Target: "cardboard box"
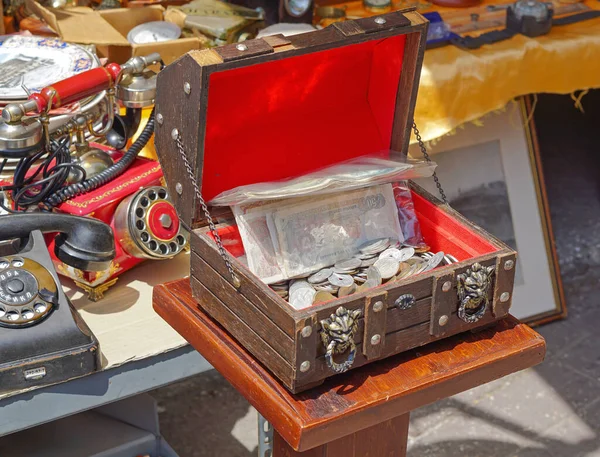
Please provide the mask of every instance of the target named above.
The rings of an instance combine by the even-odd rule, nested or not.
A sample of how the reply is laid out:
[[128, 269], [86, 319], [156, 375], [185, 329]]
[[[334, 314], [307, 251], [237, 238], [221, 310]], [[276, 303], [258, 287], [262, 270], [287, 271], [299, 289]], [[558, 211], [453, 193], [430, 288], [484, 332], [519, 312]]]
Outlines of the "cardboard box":
[[30, 10], [45, 21], [50, 27], [56, 31], [61, 39], [67, 42], [95, 45], [99, 56], [108, 58], [109, 62], [123, 63], [133, 56], [145, 55], [155, 52], [159, 52], [165, 63], [169, 64], [188, 51], [202, 48], [202, 41], [197, 37], [179, 39], [165, 42], [142, 44], [130, 44], [126, 38], [129, 31], [136, 26], [144, 23], [163, 20], [164, 8], [158, 5], [139, 8], [127, 8], [98, 11], [85, 7], [76, 7], [60, 10], [44, 7], [34, 0], [27, 0], [27, 4]]

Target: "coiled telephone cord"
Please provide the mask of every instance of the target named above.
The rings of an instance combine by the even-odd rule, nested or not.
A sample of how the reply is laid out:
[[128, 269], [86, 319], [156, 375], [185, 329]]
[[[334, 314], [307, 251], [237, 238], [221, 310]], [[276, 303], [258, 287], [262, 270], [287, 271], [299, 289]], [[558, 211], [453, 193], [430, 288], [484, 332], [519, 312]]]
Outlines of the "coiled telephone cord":
[[89, 192], [105, 184], [119, 176], [131, 165], [139, 153], [147, 144], [154, 132], [154, 107], [147, 122], [142, 132], [136, 140], [118, 162], [109, 167], [105, 170], [88, 179], [85, 179], [77, 183], [64, 187], [48, 196], [43, 202], [41, 207], [46, 210], [50, 210], [68, 200], [75, 197]]

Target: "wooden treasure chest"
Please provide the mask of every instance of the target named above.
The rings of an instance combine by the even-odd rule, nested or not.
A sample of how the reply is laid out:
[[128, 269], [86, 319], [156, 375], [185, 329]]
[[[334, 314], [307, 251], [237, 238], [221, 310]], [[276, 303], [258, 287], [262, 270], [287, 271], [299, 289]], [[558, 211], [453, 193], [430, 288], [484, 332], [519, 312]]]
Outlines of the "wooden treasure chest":
[[414, 10], [337, 23], [318, 31], [287, 37], [279, 35], [186, 54], [159, 73], [156, 106], [156, 148], [172, 198], [183, 223], [191, 229], [191, 287], [199, 305], [244, 346], [294, 394], [321, 383], [328, 377], [445, 337], [485, 326], [507, 315], [512, 299], [516, 252], [413, 184], [409, 185], [423, 238], [432, 251], [451, 254], [456, 261], [407, 277], [398, 276], [378, 286], [358, 289], [353, 293], [300, 309], [293, 308], [281, 292], [266, 285], [239, 259], [244, 253], [237, 227], [223, 214], [213, 226], [219, 236], [215, 237], [202, 206], [221, 193], [243, 185], [284, 180], [377, 151], [391, 150], [395, 160], [406, 158], [427, 30], [427, 21]]

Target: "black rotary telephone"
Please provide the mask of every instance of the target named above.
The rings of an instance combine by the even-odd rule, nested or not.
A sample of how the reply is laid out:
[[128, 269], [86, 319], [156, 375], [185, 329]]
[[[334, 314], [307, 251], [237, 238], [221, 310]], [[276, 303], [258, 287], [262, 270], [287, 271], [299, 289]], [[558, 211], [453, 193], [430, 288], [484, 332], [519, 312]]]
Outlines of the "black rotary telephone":
[[64, 263], [79, 269], [96, 271], [107, 269], [115, 255], [114, 239], [112, 229], [97, 219], [49, 213], [24, 213], [0, 216], [0, 392], [38, 385], [54, 383], [89, 374], [100, 367], [100, 353], [98, 341], [72, 306], [62, 290], [42, 234], [46, 232], [57, 233], [55, 240], [55, 254]]

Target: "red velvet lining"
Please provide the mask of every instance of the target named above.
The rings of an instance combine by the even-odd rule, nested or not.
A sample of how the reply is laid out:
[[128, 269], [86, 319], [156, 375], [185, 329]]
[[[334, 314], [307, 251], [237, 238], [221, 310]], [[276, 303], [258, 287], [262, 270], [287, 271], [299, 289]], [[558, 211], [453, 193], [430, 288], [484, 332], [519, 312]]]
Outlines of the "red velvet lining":
[[[472, 231], [465, 225], [454, 219], [436, 206], [419, 195], [413, 192], [412, 194], [416, 213], [419, 220], [423, 237], [433, 252], [441, 251], [453, 255], [460, 261], [494, 252], [498, 249], [478, 234]], [[218, 231], [227, 250], [235, 257], [243, 256], [244, 250], [237, 226], [229, 226]]]
[[419, 220], [423, 237], [425, 241], [431, 248], [433, 252], [441, 251], [448, 253], [454, 256], [460, 261], [497, 251], [497, 248], [475, 232], [471, 231], [467, 226], [457, 221], [439, 208], [421, 196], [413, 192], [412, 194], [416, 214]]
[[366, 42], [211, 74], [209, 80], [202, 191], [208, 201], [223, 191], [247, 184], [291, 178], [360, 156], [389, 150], [399, 81], [406, 37], [398, 36]]

